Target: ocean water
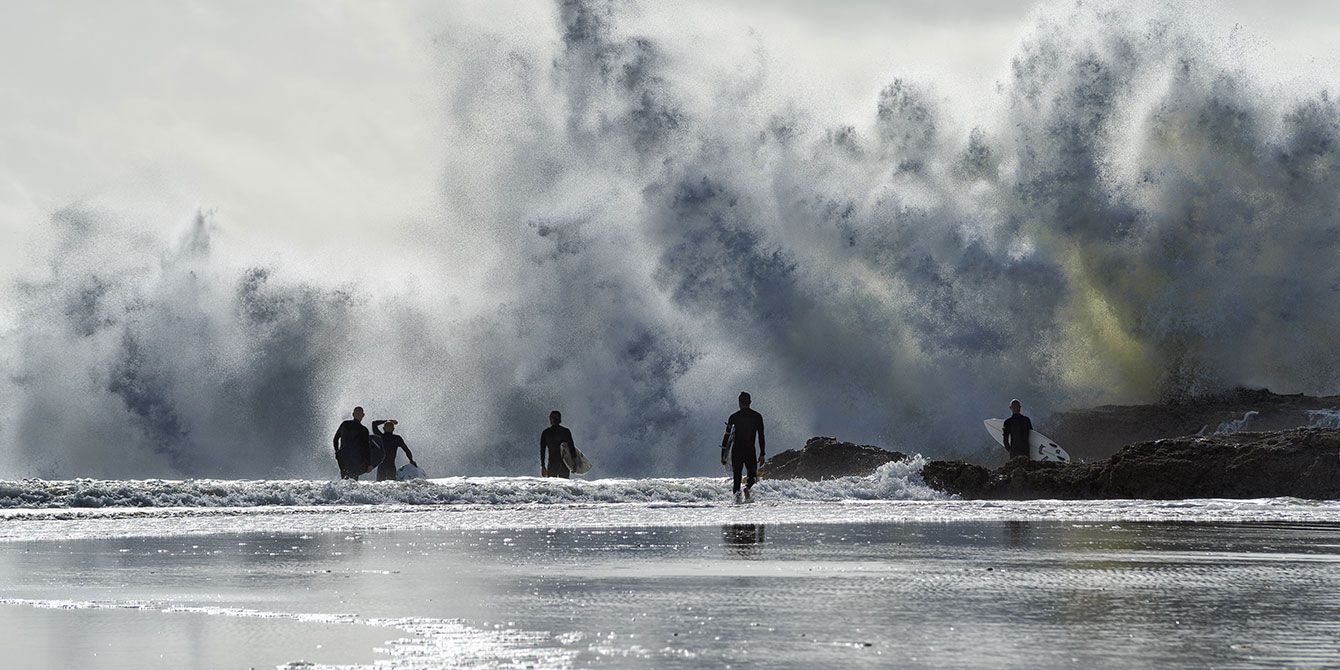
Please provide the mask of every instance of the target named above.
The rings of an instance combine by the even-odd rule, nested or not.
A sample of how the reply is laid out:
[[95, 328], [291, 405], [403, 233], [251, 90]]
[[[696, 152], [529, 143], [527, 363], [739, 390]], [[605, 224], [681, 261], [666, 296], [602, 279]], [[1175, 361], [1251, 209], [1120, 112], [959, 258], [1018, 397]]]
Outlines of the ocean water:
[[[235, 667], [1187, 667], [1334, 667], [1340, 657], [1340, 502], [1267, 500], [977, 502], [939, 497], [902, 470], [888, 467], [869, 477], [823, 482], [767, 482], [752, 505], [732, 505], [721, 479], [574, 481], [527, 479], [458, 479], [408, 483], [160, 482], [5, 482], [6, 508], [0, 516], [0, 643], [8, 667], [204, 668]], [[288, 505], [275, 496], [285, 485], [296, 491]], [[321, 503], [302, 492], [335, 490]]]

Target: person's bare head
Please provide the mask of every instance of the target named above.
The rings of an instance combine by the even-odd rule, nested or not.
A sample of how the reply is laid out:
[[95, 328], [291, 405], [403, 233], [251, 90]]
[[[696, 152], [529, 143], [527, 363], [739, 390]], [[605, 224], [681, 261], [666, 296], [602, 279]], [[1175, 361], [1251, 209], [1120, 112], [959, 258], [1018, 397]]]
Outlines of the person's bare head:
[[751, 405], [751, 397], [749, 393], [742, 391], [739, 395], [738, 399], [739, 403], [739, 407], [742, 409], [749, 408]]
[[384, 424], [383, 428], [384, 432], [389, 434], [394, 433], [398, 422], [395, 420], [387, 420]]
[[352, 412], [352, 416], [355, 420], [360, 422], [364, 417], [364, 409], [360, 406], [356, 406]]
[[1021, 411], [1021, 402], [1017, 399], [1011, 399], [1009, 406], [1013, 414], [1019, 414]]
[[549, 421], [552, 426], [557, 426], [561, 423], [562, 417], [561, 413], [557, 410], [552, 410], [549, 414]]

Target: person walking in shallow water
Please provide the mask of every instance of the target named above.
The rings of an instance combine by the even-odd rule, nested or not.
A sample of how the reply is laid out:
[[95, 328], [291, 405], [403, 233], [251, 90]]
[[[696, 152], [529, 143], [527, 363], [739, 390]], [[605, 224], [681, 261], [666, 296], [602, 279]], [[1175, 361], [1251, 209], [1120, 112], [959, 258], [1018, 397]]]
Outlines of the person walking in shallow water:
[[540, 451], [541, 477], [553, 477], [570, 478], [570, 471], [562, 456], [561, 447], [565, 444], [571, 447], [576, 447], [570, 430], [561, 424], [562, 417], [560, 411], [554, 410], [549, 413], [550, 426], [543, 431], [540, 437]]
[[395, 463], [398, 450], [403, 450], [406, 454], [410, 464], [417, 466], [414, 460], [412, 453], [401, 436], [395, 434], [395, 429], [398, 424], [397, 420], [379, 420], [372, 423], [373, 432], [381, 437], [383, 453], [382, 462], [378, 465], [376, 480], [381, 481], [390, 480], [394, 482], [397, 478], [397, 469]]
[[342, 479], [356, 480], [369, 469], [368, 458], [369, 436], [368, 428], [361, 423], [364, 416], [363, 408], [359, 406], [352, 410], [352, 419], [342, 422], [334, 436], [334, 447], [335, 455]]
[[1004, 421], [1003, 434], [1004, 445], [1011, 458], [1030, 458], [1030, 435], [1033, 429], [1030, 418], [1021, 413], [1021, 403], [1017, 398], [1010, 401], [1011, 416]]
[[[733, 475], [733, 491], [737, 503], [741, 501], [741, 483], [743, 473], [748, 472], [743, 494], [744, 501], [750, 499], [752, 486], [756, 483], [758, 466], [765, 464], [765, 438], [763, 418], [761, 414], [751, 408], [752, 399], [749, 393], [741, 392], [738, 398], [739, 410], [729, 417], [722, 446], [723, 453], [729, 451]], [[757, 456], [754, 450], [755, 435], [757, 437], [758, 447]]]

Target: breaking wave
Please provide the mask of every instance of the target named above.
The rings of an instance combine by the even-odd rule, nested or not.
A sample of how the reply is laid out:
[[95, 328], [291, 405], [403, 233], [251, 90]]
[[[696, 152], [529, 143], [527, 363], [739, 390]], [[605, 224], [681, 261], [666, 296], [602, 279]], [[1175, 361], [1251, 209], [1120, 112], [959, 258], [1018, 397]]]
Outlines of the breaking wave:
[[[518, 31], [465, 22], [442, 27], [447, 169], [442, 207], [422, 234], [431, 261], [405, 269], [424, 290], [399, 292], [336, 273], [326, 281], [216, 249], [214, 221], [202, 214], [177, 241], [135, 231], [105, 212], [73, 208], [55, 215], [56, 253], [21, 289], [18, 325], [4, 339], [0, 471], [11, 477], [315, 477], [329, 467], [330, 433], [354, 403], [399, 419], [410, 446], [452, 472], [496, 474], [534, 471], [535, 437], [549, 409], [560, 408], [601, 473], [639, 476], [707, 473], [720, 426], [739, 389], [751, 390], [776, 446], [822, 434], [938, 455], [992, 448], [979, 423], [1010, 397], [1024, 397], [1032, 414], [1094, 402], [1138, 402], [1238, 385], [1325, 394], [1340, 388], [1340, 262], [1340, 105], [1328, 92], [1272, 82], [1180, 2], [1064, 2], [1043, 6], [1012, 54], [1000, 54], [1009, 71], [975, 110], [946, 108], [932, 82], [893, 77], [858, 119], [833, 118], [790, 96], [785, 63], [751, 47], [746, 62], [712, 63], [692, 55], [716, 50], [688, 30], [661, 31], [622, 1], [565, 0], [554, 5], [550, 25]], [[384, 488], [303, 483], [229, 485], [202, 481], [177, 484], [54, 484], [66, 501], [207, 500], [323, 500], [398, 495], [437, 501], [476, 495], [466, 483]], [[694, 497], [714, 490], [707, 480], [636, 480], [666, 484], [574, 484], [573, 495]], [[510, 499], [569, 495], [560, 485], [494, 482], [477, 489]]]
[[1234, 434], [1246, 431], [1254, 418], [1258, 416], [1261, 412], [1254, 410], [1247, 410], [1241, 418], [1223, 422], [1211, 432], [1209, 425], [1204, 426], [1198, 434], [1201, 435], [1221, 435]]
[[[227, 508], [273, 506], [422, 505], [496, 505], [630, 503], [708, 504], [728, 502], [732, 497], [729, 482], [724, 478], [560, 480], [536, 478], [456, 477], [404, 482], [370, 482], [291, 480], [250, 481], [240, 480], [81, 480], [61, 481], [28, 480], [0, 482], [0, 509], [139, 508]], [[927, 487], [919, 475], [925, 460], [919, 457], [910, 460], [885, 464], [870, 475], [814, 482], [805, 480], [763, 480], [754, 488], [760, 499], [775, 501], [916, 500], [943, 499], [947, 497]]]
[[1307, 413], [1310, 427], [1328, 428], [1340, 428], [1340, 410], [1334, 409], [1322, 409], [1318, 410], [1309, 410]]

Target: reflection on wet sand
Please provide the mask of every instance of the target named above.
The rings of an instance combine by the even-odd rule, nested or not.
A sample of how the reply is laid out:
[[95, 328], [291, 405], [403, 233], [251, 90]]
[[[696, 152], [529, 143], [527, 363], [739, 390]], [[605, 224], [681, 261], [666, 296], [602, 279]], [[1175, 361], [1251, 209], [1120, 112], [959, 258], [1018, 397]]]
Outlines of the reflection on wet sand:
[[1011, 520], [1004, 522], [1008, 533], [1009, 540], [1011, 545], [1021, 545], [1029, 542], [1034, 538], [1028, 521]]
[[765, 542], [765, 534], [766, 524], [724, 524], [722, 528], [723, 543], [731, 554], [741, 557], [752, 557], [757, 555], [761, 548], [757, 546]]
[[710, 666], [843, 667], [1340, 667], [1340, 524], [1104, 522], [983, 520], [881, 523], [762, 523], [660, 526], [566, 527], [306, 533], [261, 532], [159, 537], [0, 542], [0, 646], [10, 667], [269, 667], [297, 660], [348, 667], [411, 658], [439, 666], [706, 667]]

